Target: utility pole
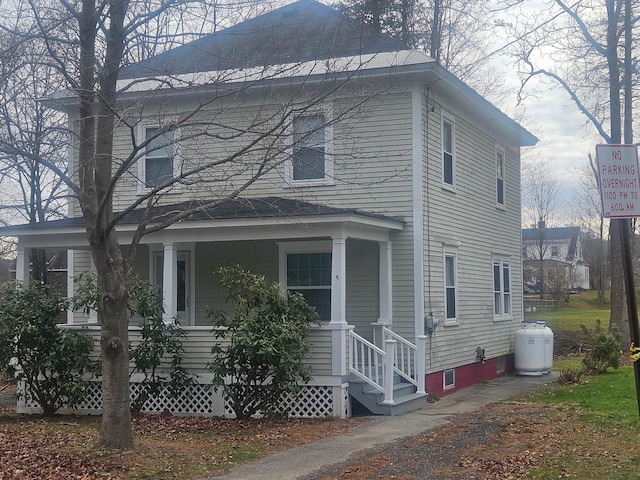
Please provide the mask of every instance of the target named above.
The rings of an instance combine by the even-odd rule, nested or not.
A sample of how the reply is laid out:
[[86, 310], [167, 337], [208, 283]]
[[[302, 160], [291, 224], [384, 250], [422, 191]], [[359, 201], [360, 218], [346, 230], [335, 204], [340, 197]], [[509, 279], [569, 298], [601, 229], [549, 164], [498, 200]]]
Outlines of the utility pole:
[[[638, 324], [638, 315], [637, 302], [634, 281], [630, 234], [630, 219], [618, 219], [614, 221], [620, 222], [623, 260], [623, 267], [627, 297], [627, 303], [629, 315], [630, 333], [633, 346], [640, 346], [640, 330]], [[635, 383], [639, 417], [640, 415], [640, 361], [635, 361], [634, 365]]]
[[[640, 170], [637, 149], [634, 145], [596, 145], [598, 172], [598, 181], [602, 204], [602, 213], [605, 218], [609, 218], [619, 227], [623, 269], [624, 283], [628, 311], [631, 341], [633, 346], [640, 346], [640, 329], [638, 323], [638, 314], [632, 260], [630, 218], [640, 217]], [[638, 413], [640, 417], [640, 362], [636, 361], [634, 366]]]

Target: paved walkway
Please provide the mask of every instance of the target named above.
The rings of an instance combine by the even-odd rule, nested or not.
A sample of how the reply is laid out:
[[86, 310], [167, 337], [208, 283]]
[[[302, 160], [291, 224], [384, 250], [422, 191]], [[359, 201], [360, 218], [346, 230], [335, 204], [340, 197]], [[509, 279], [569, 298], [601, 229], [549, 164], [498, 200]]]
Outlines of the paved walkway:
[[395, 417], [376, 417], [350, 430], [346, 434], [330, 437], [278, 453], [253, 462], [238, 466], [225, 475], [209, 477], [210, 480], [293, 480], [309, 474], [321, 468], [343, 462], [355, 454], [401, 438], [416, 436], [423, 432], [447, 424], [447, 416], [473, 411], [485, 405], [506, 400], [536, 387], [555, 381], [558, 377], [552, 373], [548, 376], [532, 377], [505, 376], [488, 382], [483, 382], [448, 395], [422, 409]]

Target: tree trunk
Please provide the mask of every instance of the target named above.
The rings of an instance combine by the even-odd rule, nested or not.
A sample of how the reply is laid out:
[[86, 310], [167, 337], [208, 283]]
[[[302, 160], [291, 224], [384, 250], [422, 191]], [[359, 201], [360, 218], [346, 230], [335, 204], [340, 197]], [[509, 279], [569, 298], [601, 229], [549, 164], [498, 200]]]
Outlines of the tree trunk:
[[98, 275], [101, 297], [98, 307], [98, 318], [101, 323], [101, 337], [100, 342], [102, 366], [102, 392], [103, 396], [102, 421], [99, 445], [107, 448], [126, 449], [134, 447], [131, 426], [129, 383], [128, 292], [126, 280], [127, 270], [120, 252], [120, 248], [115, 233], [110, 233], [103, 244], [99, 239], [92, 245], [92, 252]]
[[599, 223], [598, 257], [598, 266], [599, 270], [597, 286], [597, 293], [598, 305], [603, 306], [605, 305], [606, 280], [608, 277], [608, 265], [605, 241], [605, 230], [604, 219], [601, 215]]
[[[611, 280], [611, 297], [610, 302], [611, 306], [609, 327], [609, 331], [619, 336], [622, 347], [626, 349], [630, 344], [631, 338], [624, 277], [622, 271], [623, 262], [621, 244], [621, 232], [619, 221], [611, 221], [610, 226], [610, 259], [612, 271]], [[620, 272], [617, 275], [616, 270]]]
[[439, 63], [440, 61], [441, 30], [442, 26], [441, 15], [441, 7], [442, 0], [435, 0], [434, 4], [433, 15], [433, 19], [431, 28], [430, 45], [430, 56]]
[[36, 282], [46, 285], [48, 284], [48, 270], [46, 253], [46, 249], [31, 249], [30, 253], [31, 271], [31, 278]]
[[112, 178], [114, 122], [117, 78], [124, 46], [124, 23], [128, 2], [124, 0], [112, 0], [108, 2], [109, 28], [107, 34], [105, 55], [100, 74], [96, 80], [96, 39], [99, 16], [94, 0], [82, 0], [83, 7], [79, 19], [79, 35], [81, 50], [80, 63], [79, 102], [80, 124], [79, 158], [80, 204], [85, 222], [89, 244], [96, 269], [100, 299], [98, 303], [98, 318], [101, 324], [102, 391], [103, 396], [102, 423], [99, 445], [107, 448], [126, 449], [133, 447], [129, 402], [128, 309], [128, 288], [127, 284], [128, 264], [123, 257], [113, 222], [113, 186], [115, 182]]
[[[612, 220], [610, 224], [610, 247], [611, 283], [611, 305], [609, 330], [619, 334], [622, 346], [629, 345], [630, 339], [626, 293], [624, 282], [621, 229], [618, 220]], [[610, 144], [620, 144], [622, 139], [620, 88], [621, 88], [620, 75], [620, 66], [618, 54], [618, 35], [619, 13], [616, 9], [616, 2], [607, 0], [606, 4], [607, 10], [607, 60], [609, 80], [610, 128]]]

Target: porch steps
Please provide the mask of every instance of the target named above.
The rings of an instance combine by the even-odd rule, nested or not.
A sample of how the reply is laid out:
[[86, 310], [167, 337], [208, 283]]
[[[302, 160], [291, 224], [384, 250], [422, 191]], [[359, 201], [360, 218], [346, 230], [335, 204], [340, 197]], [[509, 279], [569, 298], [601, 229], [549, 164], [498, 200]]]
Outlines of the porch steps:
[[362, 380], [352, 375], [349, 384], [349, 394], [374, 415], [394, 416], [422, 408], [427, 405], [427, 394], [418, 394], [414, 385], [402, 381], [399, 375], [394, 375], [393, 396], [393, 404], [384, 404], [384, 394], [375, 389]]

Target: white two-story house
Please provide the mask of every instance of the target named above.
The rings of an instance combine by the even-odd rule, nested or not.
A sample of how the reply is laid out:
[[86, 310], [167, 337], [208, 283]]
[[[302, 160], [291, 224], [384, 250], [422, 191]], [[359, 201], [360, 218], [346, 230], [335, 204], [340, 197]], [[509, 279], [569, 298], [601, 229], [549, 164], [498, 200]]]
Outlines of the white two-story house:
[[[225, 294], [214, 272], [223, 265], [237, 264], [280, 284], [281, 288], [301, 291], [324, 320], [311, 331], [313, 379], [292, 402], [292, 415], [349, 415], [352, 396], [375, 412], [394, 413], [401, 411], [405, 397], [424, 402], [425, 392], [442, 395], [512, 370], [513, 335], [522, 322], [522, 272], [520, 230], [520, 149], [538, 140], [424, 53], [410, 49], [312, 0], [301, 0], [123, 69], [120, 75], [122, 124], [116, 134], [116, 157], [127, 158], [134, 143], [153, 137], [162, 147], [147, 146], [117, 182], [115, 211], [123, 210], [165, 179], [240, 151], [235, 162], [201, 170], [197, 181], [184, 180], [155, 199], [153, 215], [189, 210], [212, 198], [223, 198], [260, 167], [260, 159], [279, 160], [233, 199], [205, 208], [195, 208], [191, 216], [142, 238], [134, 268], [141, 277], [162, 286], [167, 318], [177, 317], [187, 332], [185, 365], [197, 374], [200, 384], [168, 407], [158, 400], [155, 408], [200, 414], [228, 414], [224, 400], [205, 386], [210, 378], [205, 366], [214, 340], [206, 309], [224, 306]], [[18, 237], [18, 279], [28, 279], [27, 251], [31, 248], [67, 248], [69, 276], [93, 269], [82, 218], [73, 203], [70, 218], [36, 225], [7, 227], [0, 233]], [[121, 245], [128, 244], [142, 216], [146, 201], [123, 217], [117, 226]], [[67, 324], [99, 330], [95, 316], [69, 311]], [[260, 136], [260, 149], [247, 147], [243, 135], [268, 125], [274, 134]], [[73, 99], [64, 99], [53, 106], [68, 113], [71, 129], [78, 118]], [[99, 410], [100, 399], [87, 400], [86, 410]], [[77, 162], [77, 145], [72, 141], [70, 159]], [[169, 121], [176, 126], [156, 136]], [[138, 332], [132, 322], [132, 342]]]
[[590, 275], [589, 266], [584, 260], [580, 235], [580, 227], [545, 227], [522, 229], [522, 239], [524, 279], [529, 288], [539, 284], [540, 268], [542, 262], [542, 272], [545, 277], [543, 283], [547, 285], [554, 283], [554, 275], [562, 278], [561, 284], [570, 290], [588, 290], [590, 286]]

